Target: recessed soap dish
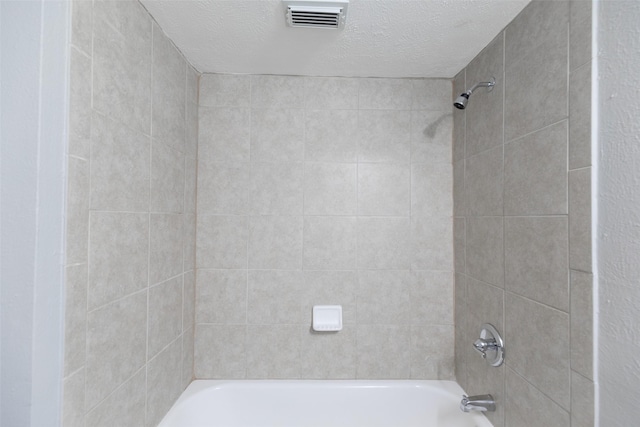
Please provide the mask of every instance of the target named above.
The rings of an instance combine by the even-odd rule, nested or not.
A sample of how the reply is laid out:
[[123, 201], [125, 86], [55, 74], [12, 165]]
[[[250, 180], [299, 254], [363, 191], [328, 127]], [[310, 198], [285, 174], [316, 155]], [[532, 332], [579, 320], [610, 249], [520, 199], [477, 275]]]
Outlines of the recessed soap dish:
[[318, 305], [313, 307], [313, 316], [312, 327], [314, 331], [325, 332], [342, 331], [342, 306], [338, 305]]

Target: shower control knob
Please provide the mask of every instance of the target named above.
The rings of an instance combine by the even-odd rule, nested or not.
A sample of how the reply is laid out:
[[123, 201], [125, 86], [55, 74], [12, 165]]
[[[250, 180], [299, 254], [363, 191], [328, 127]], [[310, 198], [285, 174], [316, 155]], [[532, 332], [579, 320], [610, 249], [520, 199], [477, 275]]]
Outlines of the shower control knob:
[[503, 341], [498, 332], [491, 324], [483, 324], [481, 330], [480, 337], [473, 344], [474, 349], [492, 366], [496, 367], [501, 365], [504, 360], [504, 354]]

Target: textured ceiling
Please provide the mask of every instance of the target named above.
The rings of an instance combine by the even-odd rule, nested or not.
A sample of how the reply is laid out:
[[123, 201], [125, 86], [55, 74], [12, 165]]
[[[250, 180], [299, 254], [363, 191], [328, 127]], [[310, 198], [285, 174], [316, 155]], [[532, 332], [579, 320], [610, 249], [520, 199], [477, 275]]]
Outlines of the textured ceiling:
[[346, 25], [343, 30], [296, 28], [287, 27], [285, 21], [285, 8], [280, 0], [140, 0], [191, 63], [201, 72], [251, 74], [275, 74], [325, 76], [398, 77], [452, 77], [465, 66], [527, 5], [530, 0], [353, 0], [349, 2]]

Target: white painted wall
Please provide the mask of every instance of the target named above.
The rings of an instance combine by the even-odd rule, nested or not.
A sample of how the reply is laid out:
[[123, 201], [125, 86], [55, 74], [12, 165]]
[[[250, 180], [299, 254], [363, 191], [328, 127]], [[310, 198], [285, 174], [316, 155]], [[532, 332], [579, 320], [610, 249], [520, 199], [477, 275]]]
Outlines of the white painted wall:
[[1, 214], [0, 235], [0, 311], [2, 334], [0, 353], [0, 426], [56, 426], [60, 424], [62, 380], [62, 349], [64, 206], [67, 103], [69, 7], [65, 0], [0, 1], [0, 74], [0, 139]]
[[597, 360], [599, 391], [599, 425], [603, 427], [626, 427], [638, 425], [640, 392], [640, 75], [640, 3], [636, 0], [598, 2], [598, 27], [597, 31], [599, 82], [597, 106], [599, 110], [598, 131], [599, 166], [598, 171], [598, 213], [599, 217], [597, 235], [599, 282], [599, 318]]

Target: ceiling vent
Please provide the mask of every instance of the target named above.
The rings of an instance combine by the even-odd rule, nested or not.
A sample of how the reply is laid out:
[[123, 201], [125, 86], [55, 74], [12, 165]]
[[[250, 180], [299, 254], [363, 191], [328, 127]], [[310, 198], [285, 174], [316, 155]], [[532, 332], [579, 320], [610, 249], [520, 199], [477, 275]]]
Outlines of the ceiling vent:
[[287, 24], [292, 27], [322, 28], [329, 29], [336, 29], [343, 28], [346, 18], [348, 0], [329, 1], [313, 0], [285, 0], [286, 14]]

